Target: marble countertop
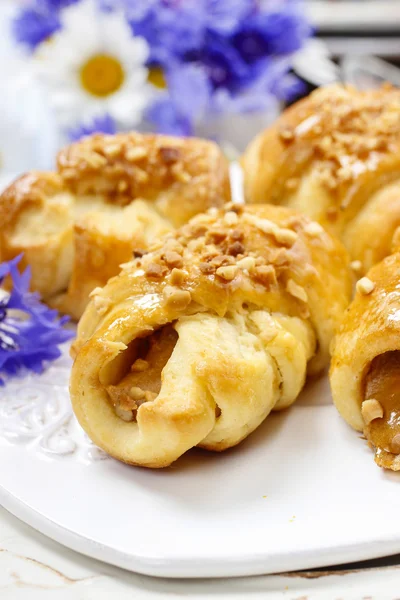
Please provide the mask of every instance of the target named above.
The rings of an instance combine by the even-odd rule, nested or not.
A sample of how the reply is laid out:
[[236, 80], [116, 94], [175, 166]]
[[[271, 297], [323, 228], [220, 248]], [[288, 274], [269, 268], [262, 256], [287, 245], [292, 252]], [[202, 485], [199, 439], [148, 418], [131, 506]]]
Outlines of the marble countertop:
[[60, 599], [99, 600], [110, 598], [111, 594], [118, 595], [118, 600], [150, 600], [188, 598], [195, 600], [227, 599], [272, 600], [394, 600], [399, 597], [400, 581], [400, 556], [332, 570], [235, 579], [197, 580], [176, 580], [158, 579], [131, 573], [86, 557], [65, 548], [34, 530], [0, 508], [0, 600], [35, 600]]

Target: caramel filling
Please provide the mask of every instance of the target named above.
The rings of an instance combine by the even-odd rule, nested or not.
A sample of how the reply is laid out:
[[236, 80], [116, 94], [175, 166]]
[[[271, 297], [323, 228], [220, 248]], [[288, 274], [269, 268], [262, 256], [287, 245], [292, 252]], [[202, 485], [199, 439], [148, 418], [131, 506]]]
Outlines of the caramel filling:
[[106, 389], [118, 416], [124, 420], [129, 421], [136, 420], [137, 409], [145, 402], [154, 400], [159, 394], [161, 387], [161, 378], [162, 372], [172, 353], [178, 339], [178, 335], [172, 325], [167, 325], [150, 336], [139, 340], [136, 355], [130, 371], [115, 385], [108, 385]]
[[394, 470], [400, 470], [400, 351], [391, 351], [377, 357], [373, 360], [365, 381], [365, 399], [361, 407], [365, 424], [364, 433], [369, 442], [376, 448], [375, 461], [382, 467]]

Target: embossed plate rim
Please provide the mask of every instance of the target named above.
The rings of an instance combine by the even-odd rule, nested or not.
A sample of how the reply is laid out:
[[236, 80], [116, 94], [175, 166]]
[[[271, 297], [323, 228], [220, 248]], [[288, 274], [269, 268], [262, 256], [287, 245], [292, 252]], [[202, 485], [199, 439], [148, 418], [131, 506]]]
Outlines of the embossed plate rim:
[[[263, 464], [275, 460], [276, 447], [285, 450], [287, 435], [300, 429], [305, 418], [313, 420], [309, 430], [317, 435], [322, 426], [322, 441], [332, 428], [326, 421], [333, 420], [334, 436], [343, 436], [344, 443], [351, 445], [345, 453], [339, 444], [337, 460], [354, 451], [355, 468], [359, 463], [373, 479], [370, 487], [389, 486], [393, 504], [399, 478], [385, 475], [373, 464], [372, 454], [351, 430], [340, 419], [333, 407], [326, 406], [327, 396], [326, 382], [322, 379], [310, 384], [300, 400], [291, 410], [272, 417], [242, 445], [231, 452], [215, 456], [201, 452], [184, 458], [177, 469], [159, 472], [139, 470], [121, 465], [112, 459], [98, 460], [87, 456], [86, 449], [89, 445], [73, 416], [67, 433], [76, 441], [79, 436], [78, 451], [67, 454], [48, 452], [36, 442], [0, 439], [0, 504], [14, 515], [49, 537], [78, 552], [123, 568], [144, 574], [163, 577], [225, 577], [253, 575], [312, 568], [374, 558], [397, 553], [400, 549], [400, 530], [379, 535], [376, 526], [371, 536], [358, 539], [344, 535], [346, 543], [329, 543], [329, 536], [321, 530], [321, 543], [307, 541], [307, 517], [301, 515], [301, 503], [292, 502], [299, 512], [297, 522], [301, 535], [291, 529], [296, 523], [280, 522], [275, 534], [287, 536], [290, 542], [279, 549], [268, 539], [258, 544], [236, 544], [215, 538], [209, 547], [203, 542], [198, 545], [195, 540], [187, 546], [182, 546], [183, 534], [175, 546], [157, 545], [154, 536], [147, 546], [140, 543], [139, 535], [146, 535], [147, 528], [134, 529], [137, 539], [129, 539], [119, 547], [118, 538], [112, 538], [100, 525], [105, 513], [99, 512], [88, 530], [78, 508], [84, 503], [96, 503], [99, 483], [116, 487], [107, 495], [111, 502], [119, 501], [118, 494], [129, 494], [129, 503], [139, 502], [143, 511], [143, 488], [151, 501], [161, 495], [160, 510], [165, 511], [165, 519], [178, 518], [189, 528], [193, 518], [205, 521], [205, 527], [215, 511], [228, 523], [242, 519], [244, 514], [240, 503], [235, 506], [235, 494], [242, 494], [241, 501], [256, 511], [258, 519], [264, 515], [268, 526], [260, 521], [249, 521], [249, 527], [266, 535], [273, 524], [268, 506], [279, 512], [282, 479], [270, 480], [280, 469], [273, 468], [268, 472], [271, 499], [262, 500], [260, 487], [253, 477], [262, 477]], [[196, 504], [191, 516], [185, 513], [193, 495], [190, 485], [198, 485], [197, 474], [203, 487], [211, 480], [215, 490], [219, 482], [232, 489], [227, 498], [210, 505], [206, 494], [194, 500]], [[28, 485], [30, 474], [22, 472], [28, 460], [33, 482], [55, 481], [50, 505], [46, 496], [51, 490], [35, 490]], [[58, 385], [60, 374], [57, 363], [53, 373], [43, 375], [45, 390], [49, 388], [49, 378], [56, 377]], [[76, 516], [71, 514], [69, 493], [75, 494], [78, 504]], [[67, 496], [58, 488], [65, 477], [70, 478]], [[301, 443], [303, 453], [308, 438], [300, 433], [294, 445]], [[242, 478], [238, 487], [231, 483], [236, 471]], [[211, 523], [204, 539], [216, 535]], [[151, 525], [151, 513], [142, 513], [142, 519]], [[83, 483], [87, 481], [87, 488], [74, 492], [75, 487]], [[36, 390], [39, 386], [35, 376], [29, 376]], [[310, 522], [310, 533], [315, 534], [316, 524]], [[164, 487], [169, 485], [169, 495], [162, 496]], [[15, 474], [12, 469], [10, 462], [19, 465]], [[187, 488], [176, 490], [174, 481]], [[298, 546], [290, 548], [291, 535]], [[176, 503], [183, 512], [173, 511]], [[222, 534], [231, 535], [222, 525]], [[120, 523], [118, 516], [114, 518], [117, 528]], [[253, 487], [250, 493], [245, 491], [246, 486]], [[320, 448], [317, 438], [313, 447]], [[18, 384], [12, 384], [15, 388], [24, 389]], [[58, 501], [65, 506], [54, 506]], [[285, 460], [292, 455], [288, 451]], [[27, 397], [31, 400], [28, 386]], [[279, 432], [279, 427], [288, 428]], [[289, 468], [288, 477], [293, 475]], [[84, 535], [87, 530], [92, 536]]]

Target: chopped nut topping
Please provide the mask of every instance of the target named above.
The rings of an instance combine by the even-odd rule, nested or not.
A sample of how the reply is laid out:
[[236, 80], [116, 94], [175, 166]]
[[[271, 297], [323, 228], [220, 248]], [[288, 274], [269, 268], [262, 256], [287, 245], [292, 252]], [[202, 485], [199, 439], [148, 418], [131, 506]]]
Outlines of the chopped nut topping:
[[350, 262], [350, 266], [353, 271], [357, 273], [361, 271], [362, 269], [362, 265], [361, 261], [357, 260]]
[[[322, 184], [333, 190], [340, 184], [348, 185], [361, 174], [367, 170], [376, 168], [376, 164], [382, 158], [381, 154], [389, 151], [390, 147], [398, 148], [400, 125], [400, 96], [397, 88], [370, 90], [363, 92], [350, 87], [339, 86], [326, 90], [321, 89], [311, 94], [307, 107], [310, 115], [296, 129], [296, 137], [301, 144], [308, 142], [319, 162], [318, 173]], [[304, 128], [304, 123], [309, 125]]]
[[265, 258], [262, 256], [258, 256], [255, 258], [256, 262], [256, 266], [258, 266], [266, 264]]
[[162, 277], [164, 273], [164, 269], [163, 268], [160, 264], [156, 263], [150, 263], [147, 267], [145, 272], [147, 277], [154, 278], [160, 278]]
[[270, 261], [276, 266], [281, 266], [279, 267], [288, 266], [292, 261], [292, 257], [288, 250], [285, 248], [280, 248], [270, 253]]
[[224, 216], [224, 220], [225, 224], [229, 226], [236, 225], [238, 222], [239, 221], [238, 216], [235, 212], [231, 211], [228, 211]]
[[217, 217], [219, 212], [217, 208], [216, 207], [212, 207], [208, 209], [207, 214], [208, 215], [211, 217], [215, 218]]
[[140, 258], [144, 256], [144, 255], [148, 253], [148, 251], [146, 250], [140, 249], [138, 248], [133, 250], [133, 257], [136, 258]]
[[121, 144], [117, 144], [113, 143], [115, 144], [110, 144], [105, 146], [104, 151], [105, 155], [110, 157], [113, 158], [117, 156], [121, 153]]
[[306, 224], [304, 228], [305, 232], [312, 237], [316, 237], [321, 235], [324, 231], [321, 225], [314, 221], [311, 222]]
[[[122, 263], [119, 266], [119, 268], [123, 271], [129, 271], [135, 263], [133, 260], [132, 262]], [[139, 264], [140, 266], [140, 261]]]
[[144, 170], [137, 167], [136, 167], [134, 171], [134, 175], [138, 182], [142, 183], [146, 183], [149, 179], [149, 177], [148, 173]]
[[230, 235], [231, 239], [234, 241], [242, 241], [244, 237], [244, 233], [242, 231], [238, 230], [233, 230]]
[[139, 387], [138, 387], [135, 386], [130, 389], [129, 394], [132, 398], [134, 400], [140, 400], [145, 397], [145, 393], [144, 390]]
[[361, 407], [361, 411], [363, 419], [366, 425], [369, 425], [369, 423], [378, 418], [383, 418], [383, 408], [379, 401], [375, 399], [368, 399], [363, 401]]
[[238, 260], [236, 264], [239, 268], [247, 270], [249, 272], [254, 269], [256, 265], [256, 261], [255, 258], [250, 256], [247, 256], [243, 258], [239, 260]]
[[153, 401], [157, 396], [156, 392], [146, 391], [144, 396], [146, 401]]
[[183, 183], [188, 183], [191, 179], [191, 178], [190, 174], [180, 169], [172, 169], [177, 180]]
[[372, 280], [367, 277], [363, 277], [357, 282], [356, 287], [357, 292], [361, 294], [362, 295], [367, 295], [371, 293], [375, 288], [375, 284]]
[[308, 302], [308, 297], [306, 292], [303, 287], [299, 286], [293, 279], [289, 279], [286, 286], [287, 291], [293, 296], [299, 299], [304, 302]]
[[269, 286], [277, 283], [276, 273], [274, 267], [271, 265], [263, 265], [255, 267], [253, 272], [256, 280], [260, 281], [264, 285]]
[[164, 260], [169, 267], [178, 267], [178, 268], [183, 266], [183, 260], [181, 255], [176, 252], [172, 251], [167, 251], [164, 256]]
[[289, 217], [286, 222], [286, 228], [295, 229], [293, 230], [297, 232], [303, 229], [305, 220], [302, 216], [298, 215], [294, 215], [290, 217]]
[[215, 265], [213, 265], [210, 263], [205, 262], [201, 262], [199, 265], [199, 269], [200, 269], [202, 273], [208, 275], [214, 273], [215, 269]]
[[169, 280], [172, 285], [177, 286], [181, 286], [184, 282], [187, 276], [187, 272], [183, 270], [175, 268], [173, 268], [171, 272], [170, 278]]
[[201, 238], [192, 239], [188, 242], [187, 247], [191, 252], [197, 252], [201, 250], [205, 245], [205, 238], [203, 237], [199, 237]]
[[167, 164], [175, 163], [179, 160], [180, 156], [180, 152], [179, 149], [175, 148], [161, 147], [159, 150], [162, 160]]
[[93, 301], [96, 312], [100, 315], [102, 315], [106, 313], [112, 302], [110, 298], [104, 297], [100, 295], [96, 295], [94, 296], [93, 297]]
[[64, 168], [62, 174], [63, 178], [67, 180], [70, 179], [75, 179], [76, 175], [76, 171], [74, 168], [70, 168], [66, 167], [68, 168]]
[[[323, 231], [317, 223], [307, 223], [303, 217], [279, 219], [280, 226], [275, 221], [272, 212], [272, 219], [263, 219], [252, 213], [250, 209], [245, 209], [239, 219], [235, 211], [228, 210], [225, 214], [222, 210], [215, 210], [215, 216], [203, 215], [198, 223], [197, 218], [163, 240], [153, 244], [149, 253], [141, 261], [131, 262], [131, 269], [141, 268], [147, 277], [162, 280], [164, 305], [172, 309], [184, 310], [192, 300], [191, 290], [194, 283], [196, 268], [198, 278], [209, 277], [211, 282], [228, 283], [234, 281], [232, 289], [243, 282], [247, 290], [253, 289], [256, 294], [264, 293], [261, 285], [268, 289], [278, 285], [278, 278], [283, 286], [288, 278], [287, 290], [306, 304], [308, 299], [305, 289], [290, 279], [290, 271], [286, 275], [288, 265], [299, 263], [299, 257], [292, 245], [304, 229], [312, 236]], [[254, 240], [255, 227], [271, 235], [268, 239], [257, 233]], [[189, 273], [182, 267], [190, 263], [195, 268]], [[235, 221], [235, 228], [225, 223], [226, 214], [229, 221]], [[298, 310], [306, 313], [307, 307], [299, 304]], [[307, 269], [307, 265], [301, 267], [303, 273]], [[210, 219], [206, 224], [203, 217]], [[215, 243], [209, 243], [211, 237]]]
[[273, 222], [268, 219], [262, 219], [254, 215], [246, 214], [245, 216], [245, 220], [256, 227], [264, 233], [269, 234], [275, 237], [276, 241], [289, 246], [293, 245], [297, 239], [298, 236], [297, 233], [289, 229], [279, 227], [276, 223]]
[[167, 306], [171, 306], [177, 309], [184, 309], [190, 304], [191, 300], [191, 295], [189, 291], [185, 290], [172, 286], [167, 285], [163, 291], [163, 295]]
[[206, 259], [210, 259], [219, 255], [220, 253], [216, 246], [213, 244], [207, 244], [204, 248], [204, 256]]
[[216, 255], [211, 261], [214, 266], [217, 267], [229, 265], [233, 265], [235, 261], [233, 257], [229, 255]]
[[279, 133], [279, 135], [282, 141], [287, 142], [289, 142], [293, 140], [295, 136], [294, 131], [289, 129], [281, 129]]
[[245, 249], [242, 243], [236, 241], [228, 247], [228, 254], [233, 256], [237, 256], [239, 254], [244, 254], [245, 250]]
[[222, 266], [218, 268], [217, 267], [216, 273], [219, 277], [227, 281], [232, 281], [235, 277], [237, 273], [237, 267], [234, 265], [230, 265], [226, 266]]
[[133, 147], [135, 148], [130, 148], [127, 150], [125, 155], [127, 160], [130, 162], [134, 162], [142, 159], [146, 157], [147, 156], [147, 152], [145, 148], [141, 147]]
[[107, 163], [107, 159], [103, 156], [95, 152], [92, 152], [85, 154], [84, 158], [88, 164], [89, 165], [93, 168], [96, 169], [105, 166]]
[[264, 233], [271, 234], [277, 227], [277, 225], [271, 221], [267, 219], [263, 219], [255, 215], [251, 214], [244, 214], [244, 220], [257, 228]]
[[174, 252], [179, 254], [182, 255], [183, 251], [183, 247], [177, 240], [172, 237], [164, 240], [164, 246], [168, 252], [169, 251]]
[[139, 358], [132, 364], [131, 369], [132, 372], [142, 372], [148, 369], [149, 367], [149, 363], [145, 360]]
[[129, 422], [133, 421], [134, 417], [133, 416], [133, 411], [130, 410], [126, 410], [117, 405], [115, 407], [115, 412], [118, 417], [127, 422]]
[[232, 212], [234, 212], [238, 215], [242, 215], [244, 209], [243, 205], [239, 204], [235, 204], [231, 203], [229, 206], [229, 210]]
[[289, 229], [281, 228], [279, 228], [275, 231], [274, 235], [275, 239], [279, 242], [285, 245], [292, 246], [296, 241], [298, 237], [297, 233]]
[[222, 242], [227, 236], [227, 232], [222, 229], [216, 229], [208, 232], [207, 237], [207, 241], [213, 243], [218, 244]]
[[191, 233], [191, 237], [199, 237], [203, 236], [208, 232], [208, 228], [206, 225], [202, 224], [197, 224], [193, 226], [192, 225]]

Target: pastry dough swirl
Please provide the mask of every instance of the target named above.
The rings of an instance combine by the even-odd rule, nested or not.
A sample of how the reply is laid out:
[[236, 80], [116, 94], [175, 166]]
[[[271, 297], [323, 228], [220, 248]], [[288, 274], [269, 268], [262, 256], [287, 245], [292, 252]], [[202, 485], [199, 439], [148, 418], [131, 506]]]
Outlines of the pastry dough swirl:
[[237, 444], [254, 430], [272, 410], [287, 407], [294, 401], [303, 387], [307, 372], [316, 374], [327, 365], [331, 338], [350, 298], [351, 286], [347, 255], [343, 247], [318, 225], [286, 208], [270, 206], [247, 207], [227, 206], [224, 210], [210, 209], [155, 246], [150, 252], [125, 265], [119, 275], [111, 279], [103, 289], [96, 289], [79, 325], [70, 388], [74, 411], [82, 426], [94, 442], [116, 458], [128, 463], [150, 467], [166, 467], [186, 451], [196, 445], [220, 451]]
[[241, 160], [244, 170], [246, 201], [252, 203], [272, 202], [292, 207], [318, 221], [329, 231], [341, 237], [360, 273], [365, 271], [389, 254], [392, 240], [400, 223], [400, 90], [386, 85], [377, 90], [359, 91], [349, 86], [335, 85], [317, 90], [285, 111], [272, 127], [259, 134], [250, 144]]
[[88, 301], [88, 295], [94, 287], [105, 284], [108, 279], [119, 272], [119, 264], [130, 260], [133, 247], [145, 249], [156, 238], [187, 222], [190, 218], [212, 206], [220, 206], [230, 199], [228, 164], [217, 145], [211, 142], [193, 138], [184, 139], [165, 136], [130, 133], [113, 135], [94, 135], [66, 147], [58, 155], [56, 172], [31, 172], [17, 179], [0, 197], [0, 261], [9, 260], [23, 251], [23, 262], [32, 268], [32, 286], [49, 303], [78, 320]]
[[371, 446], [375, 448], [375, 459], [378, 465], [393, 470], [400, 470], [400, 292], [399, 285], [400, 263], [400, 253], [395, 253], [373, 267], [357, 286], [357, 293], [346, 314], [333, 345], [333, 352], [330, 376], [333, 399], [340, 413], [353, 428], [364, 433]]

